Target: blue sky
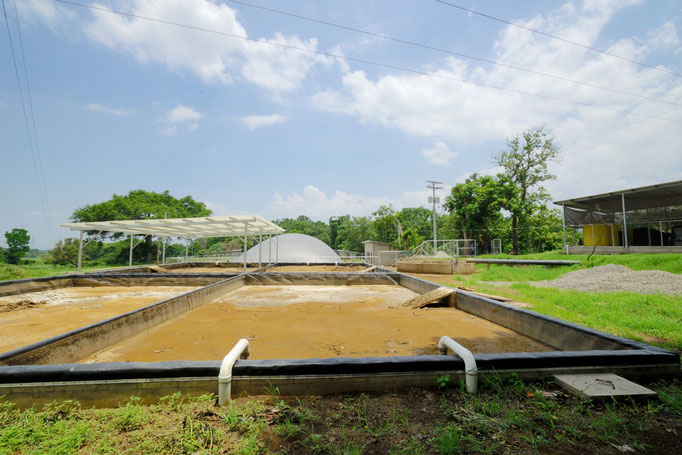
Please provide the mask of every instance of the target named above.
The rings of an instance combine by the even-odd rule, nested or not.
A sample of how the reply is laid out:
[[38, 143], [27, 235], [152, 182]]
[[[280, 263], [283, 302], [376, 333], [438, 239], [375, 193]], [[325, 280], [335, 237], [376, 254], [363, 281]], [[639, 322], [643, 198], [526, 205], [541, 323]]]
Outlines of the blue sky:
[[[249, 3], [638, 95], [630, 96], [412, 46], [270, 12], [229, 1], [191, 0], [138, 0], [85, 3], [137, 15], [418, 71], [424, 75], [169, 25], [48, 0], [4, 0], [25, 103], [30, 93], [38, 142], [36, 147], [30, 110], [27, 130], [4, 16], [0, 26], [0, 233], [17, 226], [29, 229], [34, 247], [47, 248], [71, 233], [60, 226], [75, 208], [138, 188], [204, 200], [218, 215], [254, 213], [273, 218], [303, 214], [325, 221], [334, 214], [368, 215], [381, 204], [392, 203], [395, 207], [427, 205], [426, 179], [441, 180], [449, 187], [473, 172], [494, 173], [493, 154], [504, 148], [505, 140], [530, 127], [542, 125], [553, 132], [564, 159], [551, 169], [559, 178], [547, 186], [555, 200], [682, 178], [682, 77], [668, 73], [682, 74], [682, 3], [675, 0], [495, 1], [452, 0], [456, 4], [669, 71], [661, 71], [588, 50], [453, 8], [432, 0], [344, 0], [292, 1], [254, 0]], [[453, 78], [582, 103], [577, 105], [460, 82]], [[17, 23], [17, 12], [30, 91], [26, 87]], [[586, 103], [629, 113], [587, 107]]]

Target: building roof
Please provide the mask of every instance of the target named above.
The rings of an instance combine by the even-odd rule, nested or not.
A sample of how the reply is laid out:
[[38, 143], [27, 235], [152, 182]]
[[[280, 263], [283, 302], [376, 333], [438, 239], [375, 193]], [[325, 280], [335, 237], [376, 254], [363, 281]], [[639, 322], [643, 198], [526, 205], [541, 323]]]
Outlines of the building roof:
[[238, 216], [217, 216], [190, 218], [129, 220], [104, 221], [98, 222], [64, 223], [60, 225], [69, 228], [73, 231], [102, 231], [129, 234], [193, 238], [224, 237], [231, 236], [280, 234], [286, 231], [273, 223], [257, 215], [240, 215]]
[[558, 201], [554, 201], [554, 204], [585, 210], [594, 211], [605, 213], [617, 213], [623, 211], [622, 197], [625, 197], [626, 211], [682, 205], [682, 180], [669, 182], [600, 194]]

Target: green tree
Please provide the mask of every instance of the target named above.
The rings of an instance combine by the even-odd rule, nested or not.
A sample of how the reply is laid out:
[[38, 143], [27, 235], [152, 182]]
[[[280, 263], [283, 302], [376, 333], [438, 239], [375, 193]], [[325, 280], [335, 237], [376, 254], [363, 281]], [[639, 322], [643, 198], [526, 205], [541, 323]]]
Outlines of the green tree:
[[376, 233], [370, 217], [344, 217], [338, 229], [337, 241], [340, 249], [359, 252], [364, 251], [363, 241], [370, 240], [376, 238]]
[[559, 162], [559, 148], [554, 145], [554, 139], [550, 133], [541, 127], [535, 127], [524, 132], [519, 136], [507, 140], [506, 149], [495, 156], [495, 163], [504, 168], [505, 173], [519, 188], [518, 203], [514, 204], [511, 211], [511, 221], [513, 252], [518, 255], [519, 249], [519, 228], [528, 229], [529, 225], [529, 218], [538, 207], [545, 204], [549, 200], [549, 196], [541, 185], [546, 181], [557, 178], [548, 171], [548, 162]]
[[402, 237], [402, 226], [398, 215], [391, 205], [382, 205], [375, 211], [372, 214], [374, 218], [373, 221], [374, 229], [377, 235], [376, 240], [387, 243], [397, 245]]
[[[89, 204], [75, 210], [70, 219], [75, 222], [89, 222], [102, 221], [152, 219], [175, 218], [210, 216], [212, 213], [204, 203], [196, 201], [189, 195], [182, 198], [175, 198], [166, 191], [162, 193], [150, 192], [143, 190], [132, 190], [126, 195], [118, 195], [114, 194], [110, 200], [94, 204]], [[151, 263], [153, 250], [151, 234], [145, 237], [145, 261]], [[102, 237], [120, 238], [123, 234], [117, 233], [101, 233]]]
[[20, 260], [29, 250], [30, 237], [27, 230], [20, 228], [16, 228], [4, 233], [7, 245], [7, 247], [4, 252], [6, 262], [10, 264], [18, 264]]
[[494, 238], [497, 232], [503, 227], [505, 220], [502, 210], [510, 211], [514, 209], [514, 205], [518, 200], [518, 190], [514, 183], [506, 176], [502, 174], [495, 176], [481, 176], [473, 173], [464, 183], [456, 184], [451, 190], [451, 194], [446, 197], [444, 207], [450, 212], [453, 227], [461, 233], [463, 239], [474, 239], [483, 245]]
[[77, 261], [79, 245], [79, 240], [72, 238], [67, 238], [62, 241], [61, 240], [56, 243], [54, 248], [50, 252], [50, 262], [57, 265], [76, 265]]
[[301, 215], [296, 218], [285, 218], [272, 221], [290, 233], [299, 233], [309, 235], [318, 239], [330, 245], [330, 226], [321, 221], [314, 221], [305, 215]]

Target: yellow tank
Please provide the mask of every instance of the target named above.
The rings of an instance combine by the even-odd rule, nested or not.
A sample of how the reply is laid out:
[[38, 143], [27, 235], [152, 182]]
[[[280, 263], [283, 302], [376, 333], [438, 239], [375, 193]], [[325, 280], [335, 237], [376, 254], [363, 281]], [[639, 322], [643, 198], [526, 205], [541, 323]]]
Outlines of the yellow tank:
[[587, 225], [583, 226], [583, 244], [586, 246], [615, 246], [619, 245], [619, 233], [617, 225], [600, 225], [594, 224], [592, 225]]

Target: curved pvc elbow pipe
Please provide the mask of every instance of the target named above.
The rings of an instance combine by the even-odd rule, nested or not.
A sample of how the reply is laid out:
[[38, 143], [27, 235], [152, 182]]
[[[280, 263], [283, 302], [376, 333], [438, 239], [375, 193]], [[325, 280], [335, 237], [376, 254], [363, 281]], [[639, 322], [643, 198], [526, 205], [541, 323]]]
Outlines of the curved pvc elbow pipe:
[[250, 346], [248, 340], [241, 338], [232, 349], [224, 358], [221, 364], [218, 380], [219, 392], [218, 404], [222, 405], [231, 400], [231, 393], [232, 371], [234, 365], [239, 358], [246, 359], [250, 353]]
[[438, 349], [441, 354], [446, 355], [448, 348], [461, 358], [463, 359], [465, 365], [466, 383], [467, 392], [473, 394], [477, 393], [477, 367], [475, 359], [472, 353], [454, 340], [447, 336], [443, 336], [439, 341], [438, 345]]

